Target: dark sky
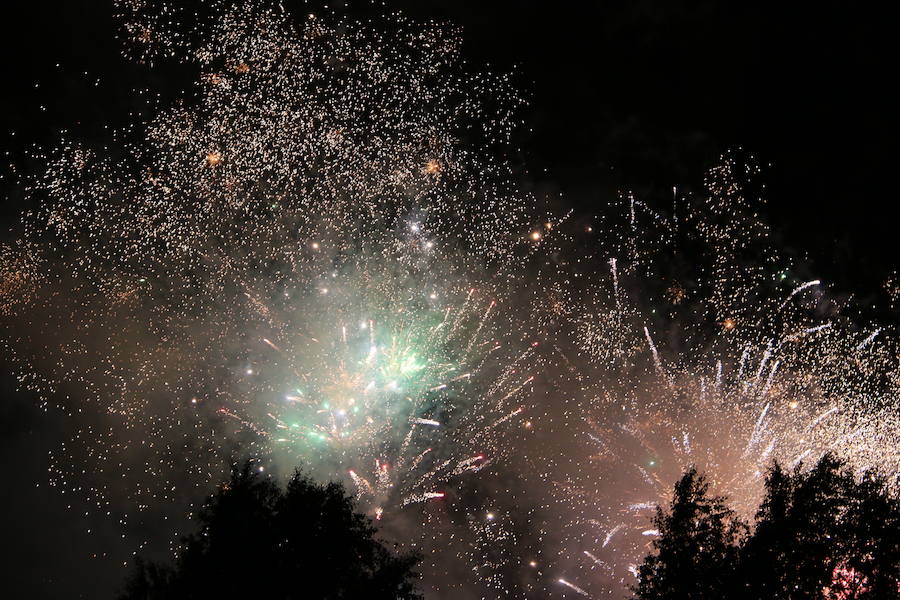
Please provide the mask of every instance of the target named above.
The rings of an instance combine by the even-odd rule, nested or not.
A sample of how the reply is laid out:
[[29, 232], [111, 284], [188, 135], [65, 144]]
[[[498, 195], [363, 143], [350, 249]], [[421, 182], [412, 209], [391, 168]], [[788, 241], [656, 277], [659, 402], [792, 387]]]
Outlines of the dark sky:
[[[571, 205], [584, 212], [596, 211], [622, 185], [648, 196], [665, 194], [674, 185], [696, 189], [704, 170], [727, 148], [743, 147], [766, 165], [770, 221], [787, 246], [803, 257], [812, 271], [847, 291], [873, 292], [896, 265], [893, 207], [897, 187], [893, 180], [897, 99], [891, 18], [852, 2], [685, 2], [677, 0], [611, 2], [499, 0], [413, 0], [385, 5], [404, 8], [412, 17], [448, 20], [464, 26], [465, 56], [475, 69], [487, 62], [492, 70], [516, 69], [519, 85], [533, 98], [524, 118], [532, 133], [522, 138], [523, 160], [544, 189], [559, 189]], [[4, 6], [0, 22], [4, 64], [0, 143], [6, 162], [17, 159], [30, 143], [49, 145], [65, 127], [88, 139], [102, 139], [103, 126], [121, 124], [136, 104], [129, 90], [140, 84], [174, 94], [182, 84], [164, 73], [126, 64], [118, 55], [108, 0], [33, 1]], [[29, 396], [12, 393], [13, 385], [5, 374], [0, 412], [0, 454], [7, 479], [0, 494], [4, 536], [3, 581], [15, 581], [13, 597], [68, 598], [110, 589], [110, 576], [92, 566], [79, 545], [84, 535], [65, 509], [66, 500], [45, 486], [47, 441], [61, 425], [38, 412]], [[22, 207], [6, 183], [3, 221], [10, 222]], [[305, 11], [300, 2], [284, 1]]]

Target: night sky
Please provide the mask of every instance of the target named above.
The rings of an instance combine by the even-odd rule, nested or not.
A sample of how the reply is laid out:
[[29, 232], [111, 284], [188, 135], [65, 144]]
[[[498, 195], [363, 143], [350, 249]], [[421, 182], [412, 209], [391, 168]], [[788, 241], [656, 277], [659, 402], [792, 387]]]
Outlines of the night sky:
[[[829, 280], [840, 293], [873, 296], [896, 266], [894, 225], [896, 106], [892, 21], [876, 9], [845, 2], [789, 3], [767, 1], [737, 4], [711, 1], [567, 2], [445, 0], [387, 1], [388, 9], [400, 8], [415, 19], [447, 20], [462, 26], [466, 61], [498, 71], [513, 71], [515, 84], [530, 97], [516, 158], [534, 190], [562, 193], [562, 203], [588, 215], [625, 187], [641, 198], [665, 198], [672, 188], [699, 189], [704, 172], [725, 150], [741, 148], [761, 162], [768, 189], [768, 218], [776, 236], [808, 273]], [[105, 143], [105, 126], [120, 126], [140, 105], [130, 90], [146, 86], [174, 99], [186, 83], [175, 69], [159, 70], [127, 63], [120, 55], [108, 1], [74, 0], [67, 2], [24, 2], [3, 8], [1, 41], [5, 58], [0, 133], [4, 162], [25, 170], [36, 167], [22, 159], [30, 144], [51, 145], [62, 129], [99, 147]], [[92, 558], [91, 552], [118, 548], [101, 520], [89, 542], [82, 520], [73, 519], [65, 497], [46, 486], [46, 450], [65, 427], [65, 419], [39, 411], [31, 394], [19, 391], [4, 369], [0, 410], [0, 454], [6, 479], [0, 497], [4, 536], [2, 578], [11, 598], [107, 598], [120, 582], [124, 571]], [[26, 205], [7, 175], [3, 180], [3, 224], [12, 223]], [[351, 14], [367, 14], [359, 1], [346, 9]]]

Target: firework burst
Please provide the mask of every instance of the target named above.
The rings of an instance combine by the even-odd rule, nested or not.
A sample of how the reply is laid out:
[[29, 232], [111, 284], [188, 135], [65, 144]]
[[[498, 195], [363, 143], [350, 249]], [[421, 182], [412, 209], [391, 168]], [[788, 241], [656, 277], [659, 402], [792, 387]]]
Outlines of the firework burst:
[[745, 511], [753, 508], [763, 472], [774, 458], [791, 465], [836, 450], [860, 470], [873, 466], [897, 474], [897, 343], [892, 328], [854, 323], [820, 280], [797, 278], [790, 262], [772, 247], [752, 189], [758, 168], [729, 154], [710, 172], [702, 198], [676, 194], [666, 211], [625, 192], [585, 227], [524, 190], [506, 158], [523, 99], [505, 75], [468, 74], [461, 66], [459, 31], [446, 25], [412, 23], [397, 15], [360, 23], [330, 14], [297, 16], [267, 2], [211, 2], [193, 12], [183, 3], [117, 2], [126, 56], [153, 66], [173, 60], [196, 76], [180, 102], [147, 101], [146, 118], [114, 133], [115, 151], [98, 152], [69, 139], [37, 156], [48, 168], [22, 182], [33, 207], [0, 250], [0, 313], [5, 353], [18, 368], [22, 387], [37, 393], [44, 408], [70, 417], [74, 426], [50, 453], [50, 484], [83, 502], [85, 513], [110, 515], [136, 550], [161, 543], [142, 533], [164, 521], [174, 542], [194, 501], [222, 480], [232, 459], [252, 455], [261, 467], [280, 474], [300, 465], [318, 478], [343, 480], [389, 536], [426, 552], [425, 586], [433, 598], [492, 593], [509, 597], [620, 594], [654, 534], [646, 518], [685, 467], [694, 464]]

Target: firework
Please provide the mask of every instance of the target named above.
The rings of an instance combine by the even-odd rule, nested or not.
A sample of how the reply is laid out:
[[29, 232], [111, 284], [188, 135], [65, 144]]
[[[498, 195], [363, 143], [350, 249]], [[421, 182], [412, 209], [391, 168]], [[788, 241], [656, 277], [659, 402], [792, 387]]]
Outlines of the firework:
[[[40, 394], [46, 408], [79, 415], [79, 427], [51, 453], [51, 484], [118, 519], [126, 535], [137, 522], [177, 517], [175, 528], [184, 526], [185, 506], [220, 481], [231, 460], [249, 454], [276, 473], [300, 466], [320, 479], [344, 480], [373, 518], [418, 521], [420, 531], [399, 541], [420, 546], [455, 525], [422, 530], [422, 505], [442, 500], [451, 484], [493, 466], [511, 452], [543, 360], [536, 348], [540, 316], [526, 297], [540, 298], [541, 249], [553, 241], [532, 239], [533, 222], [547, 223], [548, 212], [534, 213], [535, 199], [519, 192], [502, 155], [520, 99], [505, 78], [462, 72], [455, 29], [437, 24], [421, 26], [390, 16], [378, 27], [328, 15], [297, 20], [279, 8], [255, 3], [212, 3], [192, 17], [177, 6], [119, 3], [126, 54], [153, 65], [173, 58], [197, 71], [192, 103], [151, 107], [148, 118], [114, 133], [124, 159], [113, 160], [68, 140], [39, 157], [48, 169], [24, 183], [36, 208], [23, 216], [20, 239], [3, 246], [1, 303], [9, 324], [8, 349], [21, 368], [21, 385]], [[483, 108], [487, 100], [505, 109], [491, 115]]]
[[[725, 495], [743, 517], [751, 518], [759, 502], [764, 475], [775, 460], [788, 467], [814, 463], [827, 451], [846, 457], [860, 474], [872, 467], [896, 477], [900, 456], [897, 452], [898, 435], [896, 338], [881, 327], [863, 328], [841, 316], [819, 280], [789, 282], [785, 260], [764, 244], [766, 228], [744, 215], [744, 201], [734, 197], [724, 206], [719, 196], [741, 194], [735, 159], [727, 156], [711, 178], [705, 200], [682, 199], [687, 217], [680, 224], [648, 212], [651, 221], [642, 225], [631, 204], [632, 239], [661, 226], [667, 233], [653, 237], [673, 245], [644, 248], [639, 238], [619, 241], [607, 277], [585, 295], [589, 310], [577, 312], [579, 336], [573, 353], [582, 357], [569, 372], [578, 396], [569, 401], [569, 427], [583, 442], [566, 446], [569, 456], [579, 456], [580, 472], [556, 458], [555, 496], [569, 519], [568, 545], [559, 552], [582, 586], [598, 596], [633, 583], [640, 563], [657, 533], [648, 526], [656, 508], [668, 503], [673, 482], [691, 465], [707, 475], [715, 492]], [[694, 247], [689, 274], [696, 288], [674, 295], [663, 287], [678, 254], [674, 245], [699, 238], [706, 244]], [[756, 245], [765, 262], [742, 265], [741, 253]], [[727, 211], [728, 223], [715, 224]]]
[[791, 263], [771, 246], [746, 182], [758, 175], [753, 163], [728, 155], [710, 172], [702, 199], [677, 195], [670, 213], [625, 192], [585, 227], [525, 191], [505, 159], [523, 99], [506, 76], [468, 73], [461, 67], [459, 32], [447, 25], [412, 23], [397, 15], [360, 23], [330, 14], [293, 16], [278, 6], [250, 1], [209, 3], [197, 12], [174, 4], [121, 1], [118, 8], [126, 56], [156, 66], [172, 60], [195, 73], [194, 85], [177, 104], [149, 103], [148, 117], [114, 133], [115, 152], [103, 155], [69, 139], [38, 156], [47, 170], [22, 182], [32, 204], [12, 240], [0, 246], [0, 305], [6, 354], [19, 368], [21, 387], [37, 393], [44, 409], [72, 417], [73, 429], [50, 453], [50, 482], [93, 514], [109, 514], [136, 551], [161, 543], [140, 533], [164, 522], [171, 541], [177, 540], [195, 500], [222, 481], [232, 460], [251, 455], [270, 473], [283, 474], [299, 465], [317, 478], [343, 481], [389, 537], [426, 553], [424, 588], [433, 598], [488, 593], [513, 597], [622, 594], [654, 535], [648, 517], [686, 466], [694, 464], [745, 512], [753, 509], [766, 467], [775, 459], [791, 465], [837, 450], [857, 467], [897, 472], [897, 347], [891, 327], [852, 323], [822, 281], [796, 278]]

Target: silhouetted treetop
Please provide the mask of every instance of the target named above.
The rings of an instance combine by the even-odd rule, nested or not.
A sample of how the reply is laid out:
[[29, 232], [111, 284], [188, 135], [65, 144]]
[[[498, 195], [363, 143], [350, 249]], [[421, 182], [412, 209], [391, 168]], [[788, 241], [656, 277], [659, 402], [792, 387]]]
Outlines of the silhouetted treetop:
[[789, 472], [776, 463], [770, 470], [765, 481], [765, 493], [752, 529], [741, 523], [719, 497], [710, 497], [704, 479], [691, 468], [676, 485], [669, 511], [658, 510], [654, 522], [659, 532], [653, 552], [639, 569], [639, 581], [633, 592], [638, 600], [662, 600], [719, 598], [745, 600], [887, 600], [900, 598], [900, 503], [883, 476], [870, 470], [858, 478], [841, 459], [826, 454], [812, 469], [804, 471], [801, 464]]
[[708, 496], [708, 482], [692, 468], [676, 483], [674, 497], [667, 512], [658, 507], [653, 522], [660, 535], [654, 542], [654, 551], [639, 569], [639, 582], [635, 590], [637, 598], [672, 599], [689, 598], [697, 600], [720, 599], [727, 583], [726, 578], [734, 562], [736, 551], [736, 542], [744, 529], [743, 524], [725, 504], [723, 498]]
[[214, 598], [246, 598], [328, 600], [367, 598], [375, 600], [419, 599], [415, 590], [417, 555], [395, 553], [375, 537], [376, 531], [367, 517], [354, 511], [354, 503], [337, 483], [317, 484], [298, 471], [291, 478], [284, 489], [246, 463], [233, 471], [230, 481], [209, 498], [199, 514], [200, 530], [184, 539], [174, 568], [140, 561], [120, 600], [180, 600]]

